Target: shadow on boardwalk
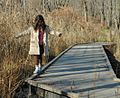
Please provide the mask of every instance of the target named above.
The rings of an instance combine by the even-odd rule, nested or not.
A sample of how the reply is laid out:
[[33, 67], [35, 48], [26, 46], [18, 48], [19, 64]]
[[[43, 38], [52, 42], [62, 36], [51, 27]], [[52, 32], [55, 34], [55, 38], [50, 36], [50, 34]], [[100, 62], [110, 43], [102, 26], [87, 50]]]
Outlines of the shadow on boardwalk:
[[[111, 64], [114, 71], [118, 79], [119, 77], [120, 79], [120, 62], [117, 60], [116, 59], [113, 53], [113, 52], [106, 48], [104, 48], [107, 55]], [[113, 48], [113, 50], [114, 50], [114, 49]]]
[[[110, 62], [117, 77], [120, 78], [120, 62], [116, 60], [115, 55], [114, 57], [113, 51], [115, 51], [114, 47], [113, 49], [112, 47], [113, 50], [109, 50], [112, 49], [107, 47], [105, 48], [104, 48], [106, 52]], [[27, 98], [28, 92], [28, 84], [25, 83], [25, 84], [18, 89], [18, 91], [16, 91], [16, 96], [13, 98]], [[36, 91], [36, 89], [34, 86], [32, 89], [32, 93], [33, 93], [31, 97], [32, 98], [38, 98], [38, 95]], [[111, 85], [110, 83], [110, 85], [106, 85], [100, 86], [97, 88], [99, 89], [104, 87], [109, 88], [110, 86], [113, 87], [118, 84]], [[86, 88], [88, 89], [83, 89], [83, 91], [87, 91], [89, 89], [90, 91], [91, 88]], [[40, 94], [39, 92], [40, 95], [44, 95], [42, 93], [43, 91], [41, 90], [42, 91], [37, 90], [40, 92], [41, 92]], [[75, 91], [77, 92], [81, 91], [79, 90], [79, 89]], [[42, 98], [44, 97], [39, 97]], [[51, 57], [50, 59], [52, 59]]]

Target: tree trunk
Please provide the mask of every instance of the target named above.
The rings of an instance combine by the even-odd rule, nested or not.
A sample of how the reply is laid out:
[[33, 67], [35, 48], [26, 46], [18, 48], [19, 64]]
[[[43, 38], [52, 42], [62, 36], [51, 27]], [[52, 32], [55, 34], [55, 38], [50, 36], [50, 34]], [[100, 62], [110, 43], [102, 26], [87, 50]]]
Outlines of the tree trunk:
[[103, 1], [105, 0], [101, 1], [102, 2], [101, 7], [101, 12], [100, 10], [101, 14], [101, 24], [104, 25], [105, 21], [105, 3], [104, 5], [105, 1]]
[[84, 5], [84, 13], [85, 21], [88, 22], [88, 12], [87, 1], [85, 0], [83, 1]]
[[110, 16], [109, 23], [109, 27], [112, 27], [112, 23], [113, 15], [112, 17], [113, 11], [113, 7], [112, 0], [110, 0]]

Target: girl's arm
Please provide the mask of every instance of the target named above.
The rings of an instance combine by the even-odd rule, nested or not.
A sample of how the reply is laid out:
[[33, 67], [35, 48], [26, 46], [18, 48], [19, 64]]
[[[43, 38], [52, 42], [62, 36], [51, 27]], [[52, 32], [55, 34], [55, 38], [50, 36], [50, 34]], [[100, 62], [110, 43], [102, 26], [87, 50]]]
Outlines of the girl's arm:
[[32, 27], [29, 27], [28, 29], [22, 32], [15, 35], [16, 39], [17, 38], [30, 34]]
[[48, 26], [46, 27], [48, 32], [50, 33], [48, 34], [59, 36], [59, 38], [62, 34], [62, 33], [54, 30]]
[[50, 31], [51, 36], [52, 35], [55, 35], [60, 37], [62, 35], [61, 32], [55, 31], [54, 30]]

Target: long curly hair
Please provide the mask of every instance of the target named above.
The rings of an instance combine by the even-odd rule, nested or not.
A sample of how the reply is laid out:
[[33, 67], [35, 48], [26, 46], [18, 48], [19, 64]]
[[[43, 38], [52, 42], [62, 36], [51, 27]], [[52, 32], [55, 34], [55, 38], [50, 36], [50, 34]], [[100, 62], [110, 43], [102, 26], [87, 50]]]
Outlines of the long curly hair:
[[44, 31], [46, 27], [46, 25], [44, 19], [42, 15], [37, 15], [34, 21], [34, 22], [33, 26], [35, 31], [43, 29], [42, 30]]

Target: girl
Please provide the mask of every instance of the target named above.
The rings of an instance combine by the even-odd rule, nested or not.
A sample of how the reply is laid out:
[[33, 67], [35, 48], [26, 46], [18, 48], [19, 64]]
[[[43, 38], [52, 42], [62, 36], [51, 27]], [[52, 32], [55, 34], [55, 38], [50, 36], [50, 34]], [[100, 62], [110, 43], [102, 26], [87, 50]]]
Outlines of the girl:
[[36, 74], [40, 72], [41, 71], [42, 61], [42, 56], [44, 53], [48, 60], [49, 55], [48, 48], [48, 34], [51, 34], [56, 35], [60, 37], [61, 35], [61, 33], [53, 31], [47, 24], [46, 26], [44, 19], [42, 15], [38, 15], [38, 17], [37, 15], [34, 21], [34, 23], [32, 27], [28, 28], [29, 29], [17, 35], [16, 37], [18, 37], [28, 34], [30, 34], [30, 48], [29, 53], [35, 60], [35, 71], [32, 73]]

